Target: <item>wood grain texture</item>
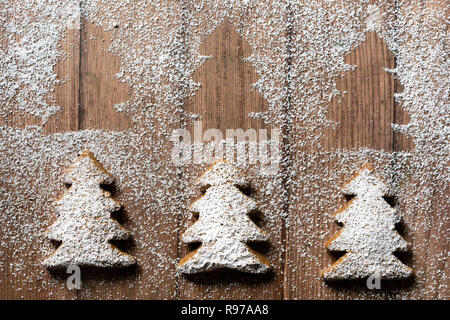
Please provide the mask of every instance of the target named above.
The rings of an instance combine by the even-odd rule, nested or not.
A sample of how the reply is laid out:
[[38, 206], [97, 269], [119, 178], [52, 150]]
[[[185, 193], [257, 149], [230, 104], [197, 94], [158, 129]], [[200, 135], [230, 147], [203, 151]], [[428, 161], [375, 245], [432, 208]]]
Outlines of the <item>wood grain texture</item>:
[[356, 66], [355, 70], [346, 73], [338, 85], [338, 89], [346, 94], [333, 100], [329, 113], [329, 119], [338, 122], [337, 128], [332, 130], [333, 139], [326, 139], [336, 148], [349, 149], [363, 147], [367, 147], [389, 151], [394, 151], [394, 143], [405, 147], [399, 150], [407, 150], [409, 141], [406, 137], [402, 137], [399, 133], [395, 133], [391, 126], [392, 123], [406, 124], [408, 115], [394, 100], [394, 94], [400, 92], [401, 88], [399, 83], [394, 78], [393, 74], [386, 71], [386, 69], [394, 70], [395, 66], [394, 55], [389, 50], [385, 42], [373, 31], [367, 33], [365, 42], [346, 57], [345, 62], [352, 66]]
[[[98, 270], [89, 271], [84, 285], [77, 295], [77, 299], [174, 299], [177, 294], [177, 281], [174, 262], [178, 259], [179, 238], [172, 233], [179, 228], [177, 219], [167, 219], [167, 214], [171, 214], [174, 207], [181, 212], [181, 207], [177, 207], [177, 202], [169, 207], [170, 195], [179, 192], [176, 182], [171, 188], [160, 186], [166, 182], [156, 182], [158, 188], [167, 189], [167, 200], [156, 199], [153, 190], [140, 189], [142, 197], [166, 206], [151, 213], [141, 200], [134, 203], [123, 201], [124, 210], [119, 218], [125, 225], [128, 230], [135, 230], [140, 226], [159, 225], [153, 233], [136, 235], [134, 231], [132, 243], [126, 244], [125, 249], [138, 258], [137, 267], [121, 271], [107, 270], [103, 272]], [[129, 87], [117, 81], [115, 75], [120, 69], [119, 57], [106, 51], [111, 44], [111, 35], [113, 31], [105, 32], [82, 18], [80, 65], [79, 105], [78, 116], [79, 129], [97, 129], [119, 131], [136, 128], [126, 114], [115, 110], [112, 105], [128, 100]], [[165, 161], [172, 151], [172, 144], [166, 137], [158, 135], [159, 129], [163, 128], [169, 132], [180, 127], [181, 122], [171, 123], [164, 115], [164, 110], [159, 110], [158, 121], [140, 143], [146, 146], [147, 159], [151, 159], [156, 167]], [[176, 166], [164, 168], [167, 173], [166, 179], [176, 181], [180, 178]], [[163, 246], [158, 246], [158, 254], [165, 259], [157, 259], [146, 253], [155, 243], [163, 243]], [[120, 200], [125, 193], [130, 192], [125, 183], [123, 190], [118, 190], [116, 195]], [[116, 20], [115, 28], [122, 28], [126, 21]], [[161, 28], [160, 21], [154, 21], [152, 27]], [[168, 85], [174, 92], [182, 89]], [[140, 45], [147, 46], [144, 38]], [[132, 153], [135, 146], [128, 146]], [[160, 276], [155, 276], [155, 272], [161, 272]], [[174, 17], [181, 17], [179, 11]], [[173, 24], [180, 23], [174, 19]], [[147, 97], [150, 101], [155, 97]]]
[[[157, 232], [144, 239], [146, 243], [134, 244], [133, 253], [140, 256], [138, 269], [111, 274], [97, 272], [87, 277], [82, 290], [69, 291], [64, 288], [65, 280], [52, 274], [44, 274], [43, 279], [52, 283], [52, 288], [62, 287], [57, 293], [50, 297], [44, 286], [40, 293], [30, 290], [23, 293], [13, 292], [11, 283], [16, 279], [9, 273], [0, 274], [0, 299], [131, 299], [135, 298], [164, 299], [356, 299], [364, 298], [385, 299], [393, 298], [398, 287], [412, 299], [436, 298], [437, 294], [424, 295], [417, 293], [416, 283], [409, 281], [401, 282], [373, 295], [359, 283], [326, 283], [320, 279], [320, 272], [337, 259], [325, 251], [324, 242], [338, 231], [339, 227], [325, 214], [331, 214], [346, 203], [344, 197], [336, 197], [334, 203], [310, 198], [307, 193], [315, 188], [331, 190], [338, 194], [340, 186], [356, 172], [346, 172], [332, 182], [316, 180], [305, 181], [302, 176], [291, 177], [293, 184], [283, 180], [282, 187], [268, 197], [257, 190], [274, 180], [261, 181], [251, 178], [252, 189], [250, 194], [268, 211], [280, 210], [289, 216], [291, 224], [287, 227], [281, 215], [269, 223], [263, 219], [260, 225], [270, 236], [270, 245], [263, 252], [274, 265], [274, 273], [266, 277], [254, 278], [233, 273], [213, 275], [204, 279], [174, 275], [176, 266], [168, 261], [178, 261], [190, 251], [171, 230], [183, 230], [193, 222], [186, 212], [184, 220], [167, 219], [154, 213], [150, 217], [140, 203], [124, 202], [124, 219], [127, 229], [132, 230], [142, 221], [159, 225]], [[306, 173], [311, 177], [325, 175], [340, 165], [336, 159], [321, 162], [324, 152], [332, 153], [339, 149], [355, 149], [364, 147], [382, 152], [410, 151], [415, 147], [410, 138], [391, 129], [391, 123], [407, 124], [410, 116], [393, 97], [403, 90], [398, 80], [383, 68], [395, 69], [396, 61], [386, 44], [374, 31], [365, 34], [365, 40], [346, 56], [346, 63], [357, 66], [355, 70], [345, 73], [337, 80], [339, 90], [347, 93], [330, 101], [327, 119], [337, 122], [337, 129], [321, 127], [297, 136], [291, 141], [291, 119], [296, 126], [307, 127], [301, 118], [290, 113], [289, 107], [284, 111], [282, 148], [285, 157], [293, 157], [281, 166], [284, 173], [307, 162], [311, 170]], [[47, 134], [94, 129], [117, 131], [133, 129], [134, 125], [126, 114], [115, 110], [113, 105], [128, 100], [131, 88], [117, 81], [115, 74], [120, 71], [120, 58], [107, 51], [111, 41], [111, 33], [82, 19], [81, 29], [68, 29], [61, 39], [61, 47], [70, 55], [55, 67], [57, 75], [68, 75], [70, 80], [55, 88], [55, 103], [63, 107], [63, 111], [49, 120], [43, 127]], [[201, 86], [183, 105], [184, 111], [198, 115], [204, 130], [217, 127], [226, 137], [226, 129], [272, 129], [279, 126], [265, 124], [263, 120], [248, 117], [251, 112], [267, 112], [270, 108], [268, 101], [251, 85], [258, 81], [259, 76], [250, 62], [243, 60], [252, 55], [252, 48], [243, 35], [255, 13], [250, 10], [233, 19], [226, 20], [211, 33], [206, 34], [199, 49], [200, 55], [211, 56], [193, 73], [193, 80]], [[448, 211], [446, 200], [447, 188], [440, 194], [434, 190], [437, 206], [431, 208], [427, 217], [417, 217], [405, 224], [402, 234], [407, 241], [419, 244], [420, 249], [413, 253], [414, 257], [401, 257], [407, 263], [427, 272], [427, 257], [448, 251], [448, 225], [439, 221], [443, 209]], [[169, 178], [177, 183], [167, 191], [175, 194], [203, 173], [208, 164], [171, 168]], [[152, 236], [167, 244], [159, 250], [168, 259], [164, 265], [160, 265], [144, 254], [146, 246], [152, 246]], [[169, 131], [184, 127], [194, 136], [194, 119], [181, 119], [175, 123], [166, 121], [161, 110], [161, 125]], [[40, 120], [21, 114], [14, 114], [4, 121], [11, 126], [41, 125]], [[169, 155], [172, 144], [168, 141], [162, 141], [147, 149], [156, 153], [147, 155], [153, 159]], [[300, 101], [305, 93], [286, 82], [282, 84], [289, 96], [283, 102]], [[201, 193], [199, 189], [191, 198], [176, 198], [174, 206], [184, 211]], [[302, 32], [304, 25], [293, 23], [284, 33], [289, 40]], [[164, 270], [162, 287], [153, 283], [150, 274], [155, 269]], [[287, 57], [280, 68], [289, 71], [303, 72], [295, 69], [297, 65]], [[319, 144], [304, 145], [308, 135], [324, 135]], [[449, 284], [435, 279], [431, 273], [424, 275], [424, 285], [437, 282], [443, 286]], [[430, 230], [421, 230], [425, 218], [429, 218], [437, 227]], [[188, 35], [180, 34], [187, 48], [193, 45]], [[395, 159], [391, 162], [383, 160], [384, 170], [395, 166]], [[440, 266], [448, 276], [447, 260], [442, 258]], [[279, 13], [284, 21], [293, 13], [288, 11]], [[155, 140], [164, 139], [150, 131], [148, 136]], [[26, 259], [35, 263], [40, 257], [32, 255]], [[12, 264], [9, 253], [1, 259]], [[184, 86], [170, 88], [174, 91], [187, 90]], [[400, 203], [400, 210], [415, 210]], [[177, 11], [179, 20], [173, 22], [187, 24]], [[304, 206], [312, 201], [326, 205]], [[417, 226], [418, 230], [412, 232], [407, 224]], [[116, 196], [129, 192], [125, 186]], [[202, 32], [208, 27], [200, 24], [197, 28]], [[152, 197], [151, 191], [146, 190], [143, 196]], [[187, 3], [183, 10], [195, 10]], [[193, 60], [188, 49], [186, 60]], [[124, 21], [117, 21], [120, 28]], [[434, 2], [434, 6], [445, 5]], [[136, 280], [140, 276], [141, 286]], [[260, 46], [271, 45], [261, 42]], [[320, 116], [312, 113], [309, 117]]]
[[[376, 152], [349, 164], [344, 158], [340, 158], [333, 150], [355, 150], [362, 147], [389, 152], [407, 150], [412, 144], [410, 140], [393, 131], [391, 123], [404, 123], [408, 115], [404, 112], [398, 112], [399, 106], [394, 100], [394, 95], [400, 87], [392, 75], [386, 72], [384, 68], [392, 69], [396, 66], [394, 56], [389, 50], [385, 42], [374, 32], [367, 32], [364, 40], [345, 57], [345, 62], [356, 68], [345, 73], [341, 79], [337, 79], [337, 87], [343, 94], [330, 102], [326, 117], [338, 123], [336, 128], [323, 129], [327, 126], [319, 126], [296, 136], [294, 143], [294, 163], [305, 163], [307, 170], [300, 170], [301, 174], [294, 177], [290, 192], [293, 199], [289, 203], [291, 226], [287, 232], [287, 269], [285, 281], [286, 297], [290, 299], [384, 299], [392, 297], [397, 289], [414, 295], [414, 280], [400, 281], [396, 283], [383, 283], [383, 290], [376, 292], [367, 289], [363, 281], [326, 282], [321, 279], [321, 272], [339, 258], [340, 254], [331, 254], [326, 251], [325, 241], [333, 237], [342, 227], [337, 224], [331, 216], [348, 202], [341, 193], [341, 187], [366, 163], [378, 164], [378, 171], [386, 170], [394, 174], [395, 161], [381, 160]], [[297, 101], [307, 100], [308, 91], [292, 89], [292, 100]], [[297, 116], [294, 121], [294, 126], [308, 128], [310, 120]], [[294, 22], [293, 36], [302, 32], [303, 26]], [[322, 131], [324, 137], [315, 143], [309, 143], [309, 136], [320, 136]], [[310, 196], [318, 192], [330, 195], [325, 199], [319, 199]], [[343, 163], [355, 168], [344, 173], [340, 167]], [[331, 12], [339, 7], [339, 1], [327, 8]], [[410, 234], [403, 229], [402, 235], [411, 242]], [[308, 116], [320, 118], [319, 111]], [[410, 259], [403, 257], [404, 262], [411, 264]], [[339, 176], [330, 176], [334, 172], [339, 172]], [[316, 179], [328, 175], [330, 179]], [[298, 67], [294, 62], [292, 68]], [[310, 179], [301, 176], [306, 174]], [[406, 209], [401, 206], [400, 211]]]
[[[433, 189], [430, 195], [419, 200], [424, 203], [428, 203], [427, 210], [421, 215], [416, 215], [413, 220], [408, 221], [410, 226], [419, 226], [415, 231], [409, 230], [407, 224], [405, 227], [406, 238], [410, 242], [415, 244], [416, 250], [410, 254], [413, 256], [410, 259], [414, 261], [417, 270], [423, 272], [423, 281], [422, 285], [431, 285], [437, 287], [448, 288], [450, 281], [450, 271], [448, 267], [449, 258], [448, 254], [449, 250], [449, 244], [448, 240], [444, 240], [450, 229], [450, 224], [448, 219], [443, 218], [442, 214], [450, 212], [448, 198], [450, 190], [448, 184]], [[412, 23], [419, 28], [438, 28], [446, 25], [443, 20], [443, 17], [437, 18], [434, 10], [443, 10], [448, 7], [448, 3], [442, 0], [430, 1], [414, 1], [413, 12], [417, 13], [417, 18], [413, 19]], [[443, 174], [444, 171], [448, 171], [449, 163], [444, 158], [444, 165], [440, 172], [436, 172], [436, 168], [432, 165], [423, 169], [430, 174], [427, 181], [422, 181], [422, 187], [418, 190], [413, 188], [409, 188], [410, 194], [416, 194], [425, 190], [427, 184], [432, 184], [434, 179], [433, 174]], [[439, 299], [440, 297], [438, 290], [425, 294], [419, 294], [414, 290], [410, 290], [409, 297], [413, 299]], [[396, 150], [400, 150], [411, 145], [410, 141], [400, 140], [396, 140], [394, 146]], [[436, 39], [430, 38], [422, 39], [421, 45], [424, 47], [434, 47]], [[445, 100], [445, 96], [437, 96], [436, 103], [444, 105], [449, 103]], [[405, 204], [400, 204], [403, 210], [415, 210], [414, 206]], [[400, 119], [405, 119], [405, 114], [400, 112], [395, 115]], [[412, 48], [414, 45], [414, 39], [409, 39], [408, 46]], [[444, 295], [448, 301], [449, 297], [448, 289], [444, 289]], [[399, 11], [405, 13], [406, 9], [400, 6]], [[432, 76], [430, 81], [434, 82], [439, 81]], [[426, 223], [430, 223], [431, 228], [425, 228]], [[413, 61], [417, 62], [420, 58], [415, 56]], [[448, 13], [444, 16], [448, 17]]]
[[[55, 87], [54, 92], [54, 100], [49, 102], [63, 107], [62, 111], [57, 115], [53, 116], [44, 124], [37, 118], [19, 111], [14, 112], [11, 116], [6, 119], [0, 119], [0, 123], [15, 127], [24, 128], [30, 125], [43, 127], [43, 131], [48, 134], [69, 131], [76, 131], [79, 129], [78, 120], [79, 92], [80, 48], [81, 33], [79, 29], [67, 29], [61, 36], [60, 45], [61, 51], [66, 53], [61, 60], [55, 67], [55, 71], [62, 84]], [[79, 292], [66, 290], [64, 286], [66, 275], [58, 273], [54, 274], [45, 271], [36, 283], [32, 284], [27, 280], [20, 279], [13, 271], [13, 266], [17, 258], [13, 254], [14, 249], [10, 248], [2, 258], [6, 265], [10, 266], [8, 271], [2, 274], [0, 288], [0, 299], [64, 299], [68, 300], [75, 299], [79, 296]], [[30, 254], [23, 255], [18, 258], [30, 264], [23, 269], [23, 274], [30, 275], [30, 280], [34, 274], [33, 265], [40, 264], [42, 257], [37, 250], [30, 250]], [[55, 181], [49, 176], [49, 183], [58, 185], [61, 181]], [[35, 245], [40, 249], [40, 244]], [[52, 194], [50, 197], [57, 196]], [[22, 223], [18, 220], [17, 224]], [[14, 288], [22, 288], [19, 290]]]
[[51, 118], [45, 128], [48, 133], [52, 133], [70, 131], [75, 131], [79, 130], [79, 109], [80, 65], [80, 61], [81, 29], [67, 29], [61, 42], [63, 51], [68, 53], [66, 58], [57, 64], [55, 71], [57, 75], [66, 75], [67, 79], [65, 83], [55, 88], [55, 103], [63, 107], [61, 114]]
[[118, 82], [115, 75], [120, 71], [119, 66], [119, 57], [115, 56], [108, 52], [112, 31], [106, 32], [90, 23], [86, 19], [82, 19], [80, 63], [79, 96], [80, 101], [78, 110], [79, 130], [92, 129], [99, 129], [119, 131], [132, 127], [128, 119], [124, 113], [115, 112], [114, 105], [127, 100], [128, 98], [128, 85]]

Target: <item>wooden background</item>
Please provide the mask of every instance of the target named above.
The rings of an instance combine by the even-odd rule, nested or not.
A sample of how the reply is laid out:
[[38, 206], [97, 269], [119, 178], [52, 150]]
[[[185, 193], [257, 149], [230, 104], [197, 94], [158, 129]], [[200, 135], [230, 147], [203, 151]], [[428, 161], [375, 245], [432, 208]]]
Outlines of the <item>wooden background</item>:
[[[325, 149], [365, 147], [390, 151], [400, 151], [415, 148], [411, 140], [391, 130], [390, 123], [409, 123], [408, 114], [394, 102], [394, 94], [403, 90], [390, 73], [385, 72], [383, 68], [395, 68], [396, 61], [384, 42], [375, 32], [366, 33], [366, 40], [346, 57], [346, 63], [358, 66], [356, 70], [347, 73], [338, 82], [339, 89], [348, 92], [340, 101], [333, 99], [328, 119], [343, 123], [337, 130], [331, 130], [325, 134], [324, 143]], [[133, 127], [127, 115], [114, 111], [113, 104], [128, 100], [129, 88], [115, 80], [115, 75], [120, 69], [120, 59], [105, 51], [109, 45], [110, 33], [95, 26], [83, 18], [80, 29], [67, 30], [62, 44], [64, 49], [72, 53], [71, 58], [59, 63], [55, 70], [57, 74], [70, 76], [69, 84], [55, 88], [56, 105], [64, 106], [62, 116], [51, 118], [44, 128], [46, 133], [51, 133], [89, 129], [122, 130]], [[250, 112], [263, 112], [268, 110], [268, 104], [250, 85], [256, 82], [258, 77], [250, 63], [241, 60], [251, 55], [250, 45], [237, 33], [234, 24], [226, 22], [205, 39], [200, 49], [201, 55], [212, 55], [216, 58], [206, 62], [194, 74], [194, 81], [209, 84], [200, 89], [195, 96], [184, 104], [185, 110], [203, 115], [203, 128], [231, 128], [268, 128], [261, 121], [247, 117]], [[200, 298], [271, 299], [324, 299], [365, 297], [365, 290], [352, 290], [352, 285], [327, 286], [309, 274], [319, 274], [323, 267], [332, 263], [332, 256], [322, 254], [324, 247], [318, 247], [314, 249], [323, 261], [318, 265], [301, 265], [302, 257], [298, 256], [293, 238], [304, 229], [293, 225], [287, 228], [280, 217], [278, 232], [273, 233], [272, 243], [285, 249], [279, 253], [281, 263], [275, 261], [277, 274], [268, 280], [256, 281], [238, 279], [239, 284], [231, 286], [191, 281], [182, 277], [175, 281], [168, 279], [167, 284], [156, 294], [149, 294], [146, 298], [159, 299], [169, 298], [190, 299]], [[48, 296], [46, 292], [28, 292], [25, 298], [57, 298], [72, 299], [95, 298], [133, 298], [137, 296], [137, 288], [130, 288], [126, 281], [105, 283], [98, 289], [98, 282], [87, 282], [80, 291], [62, 290], [60, 295]], [[186, 248], [177, 238], [167, 239], [166, 253], [180, 259], [186, 252]], [[7, 299], [21, 297], [23, 293], [17, 293], [8, 286], [13, 277], [6, 274], [0, 284], [0, 298]], [[23, 127], [28, 124], [39, 124], [36, 120], [15, 114], [8, 121], [8, 125]], [[413, 284], [402, 284], [409, 293], [410, 298], [436, 298], [438, 293], [424, 296], [415, 293]], [[447, 250], [447, 243], [442, 243], [430, 249], [424, 256], [432, 256], [436, 250]], [[314, 153], [314, 150], [299, 150], [295, 148], [296, 142], [285, 142], [284, 151], [288, 150], [286, 144], [291, 143], [294, 147], [290, 152]], [[285, 209], [294, 215], [299, 215], [294, 201]], [[280, 196], [289, 196], [290, 190], [280, 190]], [[425, 233], [428, 238], [433, 237], [432, 232], [445, 232], [445, 229]], [[321, 230], [332, 236], [337, 229], [336, 225], [334, 230]], [[288, 33], [296, 33], [301, 26], [294, 26]], [[389, 292], [373, 298], [390, 298]], [[300, 264], [298, 270], [291, 270], [291, 264]], [[198, 168], [185, 170], [196, 170], [194, 175], [202, 173]], [[139, 263], [151, 265], [151, 261], [142, 261]], [[288, 88], [294, 95], [296, 88]], [[93, 36], [106, 41], [93, 40]], [[421, 241], [410, 237], [409, 241]], [[437, 237], [443, 239], [445, 235], [441, 234]], [[336, 203], [336, 209], [343, 204]], [[436, 216], [443, 213], [433, 212]], [[302, 270], [308, 270], [307, 276]]]

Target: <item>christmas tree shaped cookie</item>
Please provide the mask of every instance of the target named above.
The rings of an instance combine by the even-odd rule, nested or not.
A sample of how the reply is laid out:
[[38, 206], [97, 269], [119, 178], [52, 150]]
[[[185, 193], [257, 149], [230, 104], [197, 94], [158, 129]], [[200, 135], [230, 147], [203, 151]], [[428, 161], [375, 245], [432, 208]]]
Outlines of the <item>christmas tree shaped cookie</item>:
[[270, 263], [259, 253], [251, 249], [247, 244], [251, 241], [268, 241], [268, 236], [249, 218], [248, 214], [257, 209], [256, 203], [244, 194], [238, 187], [246, 187], [247, 183], [238, 170], [224, 160], [215, 163], [198, 181], [199, 185], [205, 190], [205, 194], [191, 205], [191, 211], [199, 214], [199, 219], [180, 237], [184, 243], [201, 243], [200, 247], [190, 253], [179, 262], [178, 271], [187, 274], [191, 274], [219, 269], [232, 269], [249, 273], [264, 273], [270, 270]]
[[349, 181], [343, 191], [344, 194], [355, 196], [345, 207], [336, 213], [336, 221], [345, 225], [337, 235], [326, 243], [328, 251], [345, 251], [345, 255], [340, 258], [331, 266], [322, 272], [322, 277], [327, 280], [364, 279], [372, 276], [378, 276], [382, 279], [401, 279], [410, 277], [413, 273], [412, 269], [403, 264], [393, 253], [397, 251], [407, 251], [407, 243], [396, 231], [395, 226], [401, 219], [397, 211], [388, 204], [383, 197], [388, 191], [387, 186], [374, 173], [373, 168], [369, 165], [365, 165], [353, 179]]
[[102, 189], [101, 185], [113, 184], [113, 180], [110, 175], [95, 158], [91, 152], [87, 151], [81, 155], [65, 173], [64, 182], [70, 187], [62, 197], [54, 203], [60, 216], [47, 232], [47, 237], [52, 240], [62, 242], [54, 253], [42, 263], [46, 268], [62, 268], [72, 265], [100, 267], [127, 267], [135, 264], [137, 259], [120, 250], [110, 243], [111, 240], [127, 240], [131, 235], [110, 215], [121, 208], [121, 204], [112, 198], [110, 193]]

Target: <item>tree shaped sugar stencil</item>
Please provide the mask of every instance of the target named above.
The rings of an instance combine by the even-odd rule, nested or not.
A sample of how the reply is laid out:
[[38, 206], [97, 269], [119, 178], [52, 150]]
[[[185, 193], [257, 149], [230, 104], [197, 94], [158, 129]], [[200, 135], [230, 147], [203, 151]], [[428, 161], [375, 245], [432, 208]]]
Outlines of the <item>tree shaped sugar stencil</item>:
[[394, 100], [394, 94], [401, 92], [401, 85], [392, 72], [387, 71], [395, 69], [395, 58], [383, 39], [378, 36], [376, 32], [367, 32], [365, 41], [346, 57], [346, 63], [356, 68], [346, 73], [342, 78], [337, 80], [337, 87], [344, 94], [333, 99], [328, 112], [328, 118], [337, 122], [337, 127], [329, 133], [339, 148], [348, 149], [366, 147], [389, 151], [414, 149], [412, 141], [406, 136], [392, 129], [392, 124], [403, 124], [409, 121], [408, 113]]
[[42, 263], [46, 268], [62, 268], [72, 265], [100, 267], [128, 267], [136, 264], [136, 258], [116, 248], [110, 241], [115, 240], [126, 240], [130, 238], [130, 233], [126, 230], [115, 220], [110, 216], [113, 212], [117, 211], [122, 207], [120, 203], [112, 198], [110, 193], [102, 189], [100, 185], [109, 185], [113, 183], [112, 177], [95, 158], [92, 153], [86, 151], [72, 164], [66, 172], [64, 178], [65, 185], [70, 186], [64, 195], [54, 203], [59, 214], [56, 222], [47, 230], [47, 237], [52, 240], [62, 242], [56, 251]]
[[333, 264], [322, 272], [322, 277], [326, 280], [340, 280], [363, 279], [375, 275], [383, 279], [402, 279], [410, 277], [413, 273], [412, 269], [403, 264], [393, 253], [399, 251], [408, 251], [408, 244], [395, 229], [396, 224], [400, 222], [401, 218], [396, 209], [391, 207], [383, 197], [389, 190], [382, 180], [375, 175], [371, 165], [366, 165], [347, 183], [343, 190], [343, 194], [354, 196], [347, 205], [336, 213], [336, 221], [343, 224], [343, 228], [331, 239], [326, 244], [328, 251], [347, 252]]
[[191, 211], [199, 214], [199, 219], [180, 237], [184, 243], [201, 243], [201, 246], [184, 257], [178, 265], [178, 271], [185, 274], [191, 274], [222, 269], [232, 269], [243, 272], [257, 274], [268, 272], [271, 267], [269, 262], [259, 253], [249, 247], [247, 242], [263, 242], [268, 241], [268, 237], [249, 217], [249, 213], [257, 209], [257, 204], [238, 189], [247, 187], [247, 182], [237, 168], [222, 160], [217, 162], [198, 180], [198, 184], [205, 190], [204, 195], [192, 204]]
[[258, 81], [258, 75], [250, 62], [244, 60], [251, 55], [251, 47], [241, 36], [231, 22], [225, 22], [213, 32], [204, 40], [199, 49], [200, 54], [209, 58], [193, 73], [193, 80], [201, 86], [187, 101], [185, 107], [186, 111], [200, 116], [203, 123], [203, 128], [218, 128], [225, 134], [225, 130], [230, 128], [257, 129], [265, 127], [262, 120], [249, 118], [249, 112], [262, 113], [269, 109], [268, 103], [263, 97], [252, 85]]

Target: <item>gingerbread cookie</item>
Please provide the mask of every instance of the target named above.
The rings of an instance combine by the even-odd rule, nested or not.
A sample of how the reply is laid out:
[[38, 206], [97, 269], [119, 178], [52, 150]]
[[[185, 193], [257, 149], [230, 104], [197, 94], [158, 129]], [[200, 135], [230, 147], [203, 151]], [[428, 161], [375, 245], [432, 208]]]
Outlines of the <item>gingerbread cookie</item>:
[[336, 220], [344, 226], [335, 237], [329, 240], [326, 244], [327, 249], [331, 251], [342, 251], [347, 252], [333, 264], [322, 272], [322, 277], [327, 280], [363, 279], [375, 275], [383, 279], [401, 279], [410, 277], [413, 273], [412, 269], [403, 264], [393, 253], [397, 251], [407, 251], [408, 244], [395, 229], [395, 225], [400, 222], [401, 218], [396, 209], [391, 207], [383, 197], [389, 190], [382, 180], [375, 175], [372, 166], [366, 165], [348, 182], [343, 190], [343, 194], [355, 196], [347, 205], [336, 213]]
[[191, 205], [191, 211], [198, 213], [200, 218], [180, 237], [184, 243], [201, 243], [200, 247], [183, 258], [178, 265], [178, 272], [190, 274], [220, 269], [232, 269], [249, 273], [264, 273], [270, 270], [270, 263], [259, 253], [248, 247], [247, 243], [251, 241], [268, 241], [268, 237], [247, 215], [258, 208], [255, 201], [243, 194], [237, 186], [248, 186], [247, 181], [237, 169], [225, 161], [221, 160], [217, 162], [198, 180], [198, 184], [206, 189], [205, 194]]

